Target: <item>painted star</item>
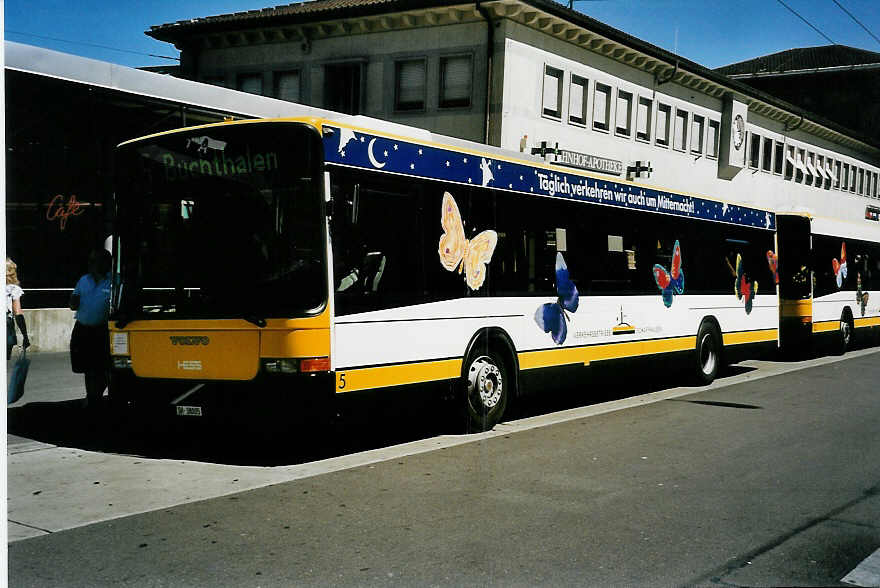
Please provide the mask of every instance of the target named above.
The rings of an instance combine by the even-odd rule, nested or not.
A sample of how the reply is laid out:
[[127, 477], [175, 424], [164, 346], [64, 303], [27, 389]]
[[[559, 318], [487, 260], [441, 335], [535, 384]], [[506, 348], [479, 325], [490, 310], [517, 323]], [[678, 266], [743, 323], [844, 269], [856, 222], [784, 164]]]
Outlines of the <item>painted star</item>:
[[393, 148], [396, 152], [398, 150], [398, 146], [396, 143], [393, 147]]

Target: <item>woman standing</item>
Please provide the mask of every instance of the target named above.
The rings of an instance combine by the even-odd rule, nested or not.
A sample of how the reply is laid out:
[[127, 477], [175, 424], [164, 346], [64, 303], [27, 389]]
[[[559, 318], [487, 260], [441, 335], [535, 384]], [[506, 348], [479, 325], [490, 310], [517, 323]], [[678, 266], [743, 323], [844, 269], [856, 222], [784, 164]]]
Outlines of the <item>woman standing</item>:
[[96, 250], [91, 252], [88, 265], [89, 271], [78, 280], [70, 299], [70, 308], [76, 311], [76, 319], [71, 338], [70, 348], [72, 368], [73, 373], [83, 373], [85, 377], [86, 397], [86, 406], [98, 409], [107, 381], [107, 373], [109, 366], [109, 344], [108, 321], [109, 315], [111, 255], [107, 250]]
[[25, 319], [21, 308], [20, 299], [23, 294], [17, 274], [17, 266], [8, 256], [6, 259], [6, 286], [7, 308], [7, 360], [11, 359], [11, 353], [13, 346], [17, 344], [17, 337], [15, 331], [16, 323], [23, 336], [22, 346], [26, 350], [30, 345]]

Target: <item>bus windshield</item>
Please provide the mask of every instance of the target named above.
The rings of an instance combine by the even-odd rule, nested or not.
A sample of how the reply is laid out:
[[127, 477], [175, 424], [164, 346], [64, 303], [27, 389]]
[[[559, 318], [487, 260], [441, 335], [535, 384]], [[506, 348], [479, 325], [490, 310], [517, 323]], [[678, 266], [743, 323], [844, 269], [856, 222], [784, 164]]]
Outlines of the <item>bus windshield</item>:
[[322, 153], [320, 139], [315, 129], [299, 123], [272, 124], [248, 123], [202, 128], [153, 137], [123, 145], [117, 152], [115, 245], [117, 261], [114, 268], [113, 320], [125, 322], [147, 318], [243, 318], [259, 324], [269, 317], [298, 317], [318, 312], [327, 301], [325, 237], [320, 176]]

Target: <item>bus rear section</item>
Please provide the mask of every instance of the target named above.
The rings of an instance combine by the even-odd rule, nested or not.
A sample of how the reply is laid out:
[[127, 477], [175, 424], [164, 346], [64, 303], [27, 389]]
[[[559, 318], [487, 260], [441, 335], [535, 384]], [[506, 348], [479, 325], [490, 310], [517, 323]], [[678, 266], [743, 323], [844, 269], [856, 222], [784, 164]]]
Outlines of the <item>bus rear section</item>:
[[205, 415], [222, 403], [269, 407], [280, 401], [294, 401], [332, 393], [330, 370], [330, 308], [328, 304], [327, 235], [322, 178], [321, 139], [315, 127], [297, 122], [269, 125], [247, 122], [205, 126], [157, 135], [121, 144], [117, 153], [111, 341], [112, 368], [111, 397], [184, 415]]

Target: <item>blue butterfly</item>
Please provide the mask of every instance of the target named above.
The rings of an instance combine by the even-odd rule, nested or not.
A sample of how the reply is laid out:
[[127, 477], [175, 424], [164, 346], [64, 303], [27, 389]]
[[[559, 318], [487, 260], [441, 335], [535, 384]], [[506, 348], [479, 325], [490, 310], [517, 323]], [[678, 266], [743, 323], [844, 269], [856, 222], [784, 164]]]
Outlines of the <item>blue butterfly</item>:
[[671, 307], [674, 294], [682, 294], [684, 289], [684, 273], [682, 267], [681, 249], [678, 240], [676, 240], [673, 249], [672, 262], [670, 271], [667, 271], [662, 265], [656, 264], [653, 267], [653, 272], [656, 283], [661, 292], [663, 302], [666, 307]]
[[567, 334], [567, 328], [566, 321], [570, 320], [566, 312], [576, 312], [579, 302], [579, 295], [575, 284], [571, 281], [566, 263], [561, 253], [557, 253], [555, 269], [556, 275], [556, 286], [558, 297], [556, 302], [543, 304], [539, 306], [535, 314], [535, 322], [545, 333], [550, 332], [555, 343], [560, 345], [565, 341]]

